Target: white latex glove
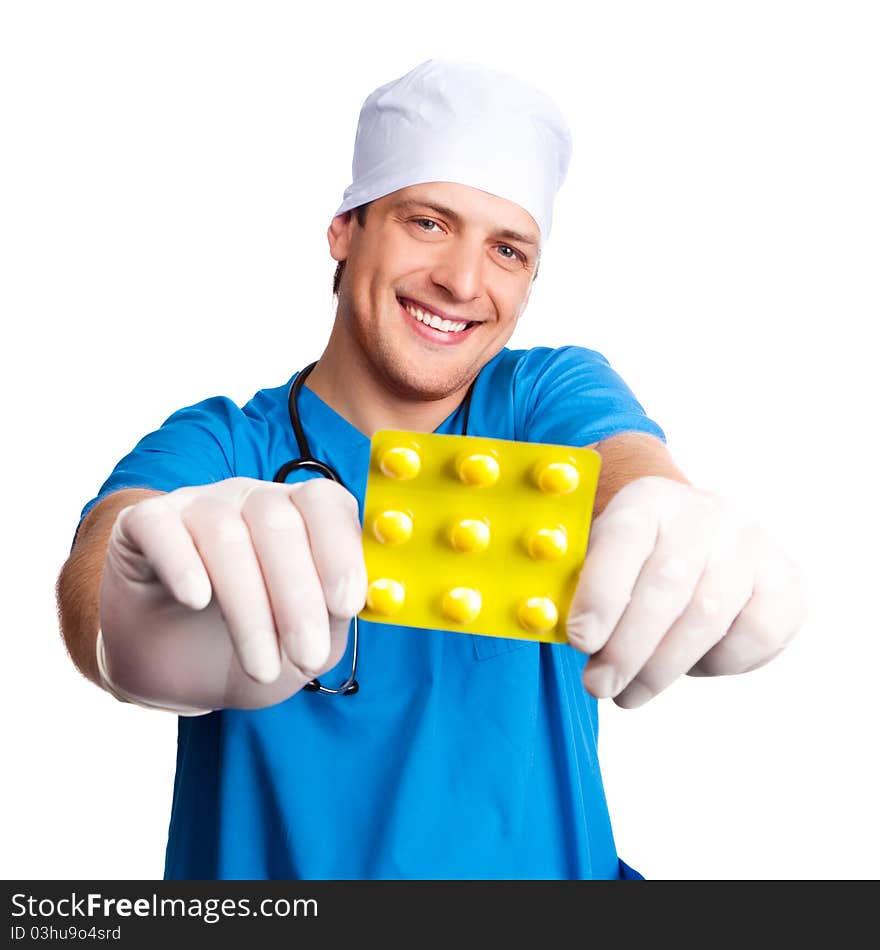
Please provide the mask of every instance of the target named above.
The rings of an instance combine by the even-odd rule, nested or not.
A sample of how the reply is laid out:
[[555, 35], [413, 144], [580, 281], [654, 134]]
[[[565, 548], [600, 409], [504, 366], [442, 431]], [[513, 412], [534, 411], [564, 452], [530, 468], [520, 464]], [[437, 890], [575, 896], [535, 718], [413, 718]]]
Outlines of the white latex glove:
[[356, 498], [341, 486], [324, 478], [288, 485], [235, 477], [208, 486], [188, 487], [147, 499], [120, 511], [112, 530], [100, 587], [100, 620], [106, 671], [118, 692], [167, 708], [183, 705], [209, 710], [224, 707], [257, 708], [283, 701], [309, 681], [337, 664], [345, 651], [350, 620], [364, 605], [367, 584]]
[[618, 706], [631, 709], [649, 701], [682, 674], [713, 675], [740, 673], [757, 668], [778, 654], [801, 625], [805, 615], [805, 591], [797, 567], [755, 524], [718, 496], [663, 477], [640, 477], [620, 490], [592, 524], [587, 554], [568, 615], [567, 634], [572, 645], [590, 655], [582, 676], [584, 686], [594, 697], [613, 697]]

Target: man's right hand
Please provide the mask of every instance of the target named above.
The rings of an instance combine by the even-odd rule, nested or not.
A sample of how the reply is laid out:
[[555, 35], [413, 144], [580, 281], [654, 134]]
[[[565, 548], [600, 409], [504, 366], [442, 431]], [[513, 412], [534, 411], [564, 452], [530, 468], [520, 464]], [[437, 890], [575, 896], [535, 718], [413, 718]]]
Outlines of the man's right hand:
[[112, 528], [100, 586], [100, 622], [109, 677], [118, 689], [156, 703], [170, 702], [210, 708], [225, 706], [256, 708], [278, 703], [339, 662], [345, 650], [350, 622], [365, 603], [367, 581], [356, 499], [343, 487], [325, 478], [287, 485], [239, 477], [204, 486], [188, 487], [146, 499], [121, 510]]

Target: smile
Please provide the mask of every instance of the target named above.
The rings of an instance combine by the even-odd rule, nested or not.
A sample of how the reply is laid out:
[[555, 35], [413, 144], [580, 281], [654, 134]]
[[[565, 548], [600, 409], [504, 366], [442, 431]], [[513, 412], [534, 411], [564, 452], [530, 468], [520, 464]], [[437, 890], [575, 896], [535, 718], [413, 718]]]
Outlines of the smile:
[[412, 317], [424, 325], [443, 333], [452, 334], [460, 333], [472, 326], [474, 322], [449, 320], [417, 306], [409, 301], [398, 298], [401, 305]]

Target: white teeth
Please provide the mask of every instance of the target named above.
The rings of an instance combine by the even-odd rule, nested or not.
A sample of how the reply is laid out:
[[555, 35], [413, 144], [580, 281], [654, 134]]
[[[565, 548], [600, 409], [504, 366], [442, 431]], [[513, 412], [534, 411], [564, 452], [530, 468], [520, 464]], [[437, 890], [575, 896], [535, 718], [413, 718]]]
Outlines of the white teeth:
[[424, 312], [421, 309], [409, 304], [404, 304], [405, 309], [419, 321], [436, 329], [446, 332], [459, 332], [467, 326], [467, 322], [460, 322], [447, 320], [435, 315]]

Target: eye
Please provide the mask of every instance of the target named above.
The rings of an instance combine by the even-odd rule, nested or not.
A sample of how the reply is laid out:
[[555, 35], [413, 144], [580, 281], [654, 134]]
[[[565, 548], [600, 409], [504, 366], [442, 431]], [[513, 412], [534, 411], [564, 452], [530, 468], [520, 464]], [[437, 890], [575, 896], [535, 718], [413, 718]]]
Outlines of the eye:
[[[415, 218], [414, 221], [421, 229], [427, 233], [435, 233], [436, 229], [439, 227], [436, 222], [428, 218]], [[433, 225], [435, 228], [422, 228], [422, 224]]]
[[511, 247], [506, 245], [500, 245], [499, 247], [502, 251], [506, 251], [511, 253], [502, 253], [503, 257], [510, 261], [519, 260], [525, 263], [525, 257], [522, 253]]

